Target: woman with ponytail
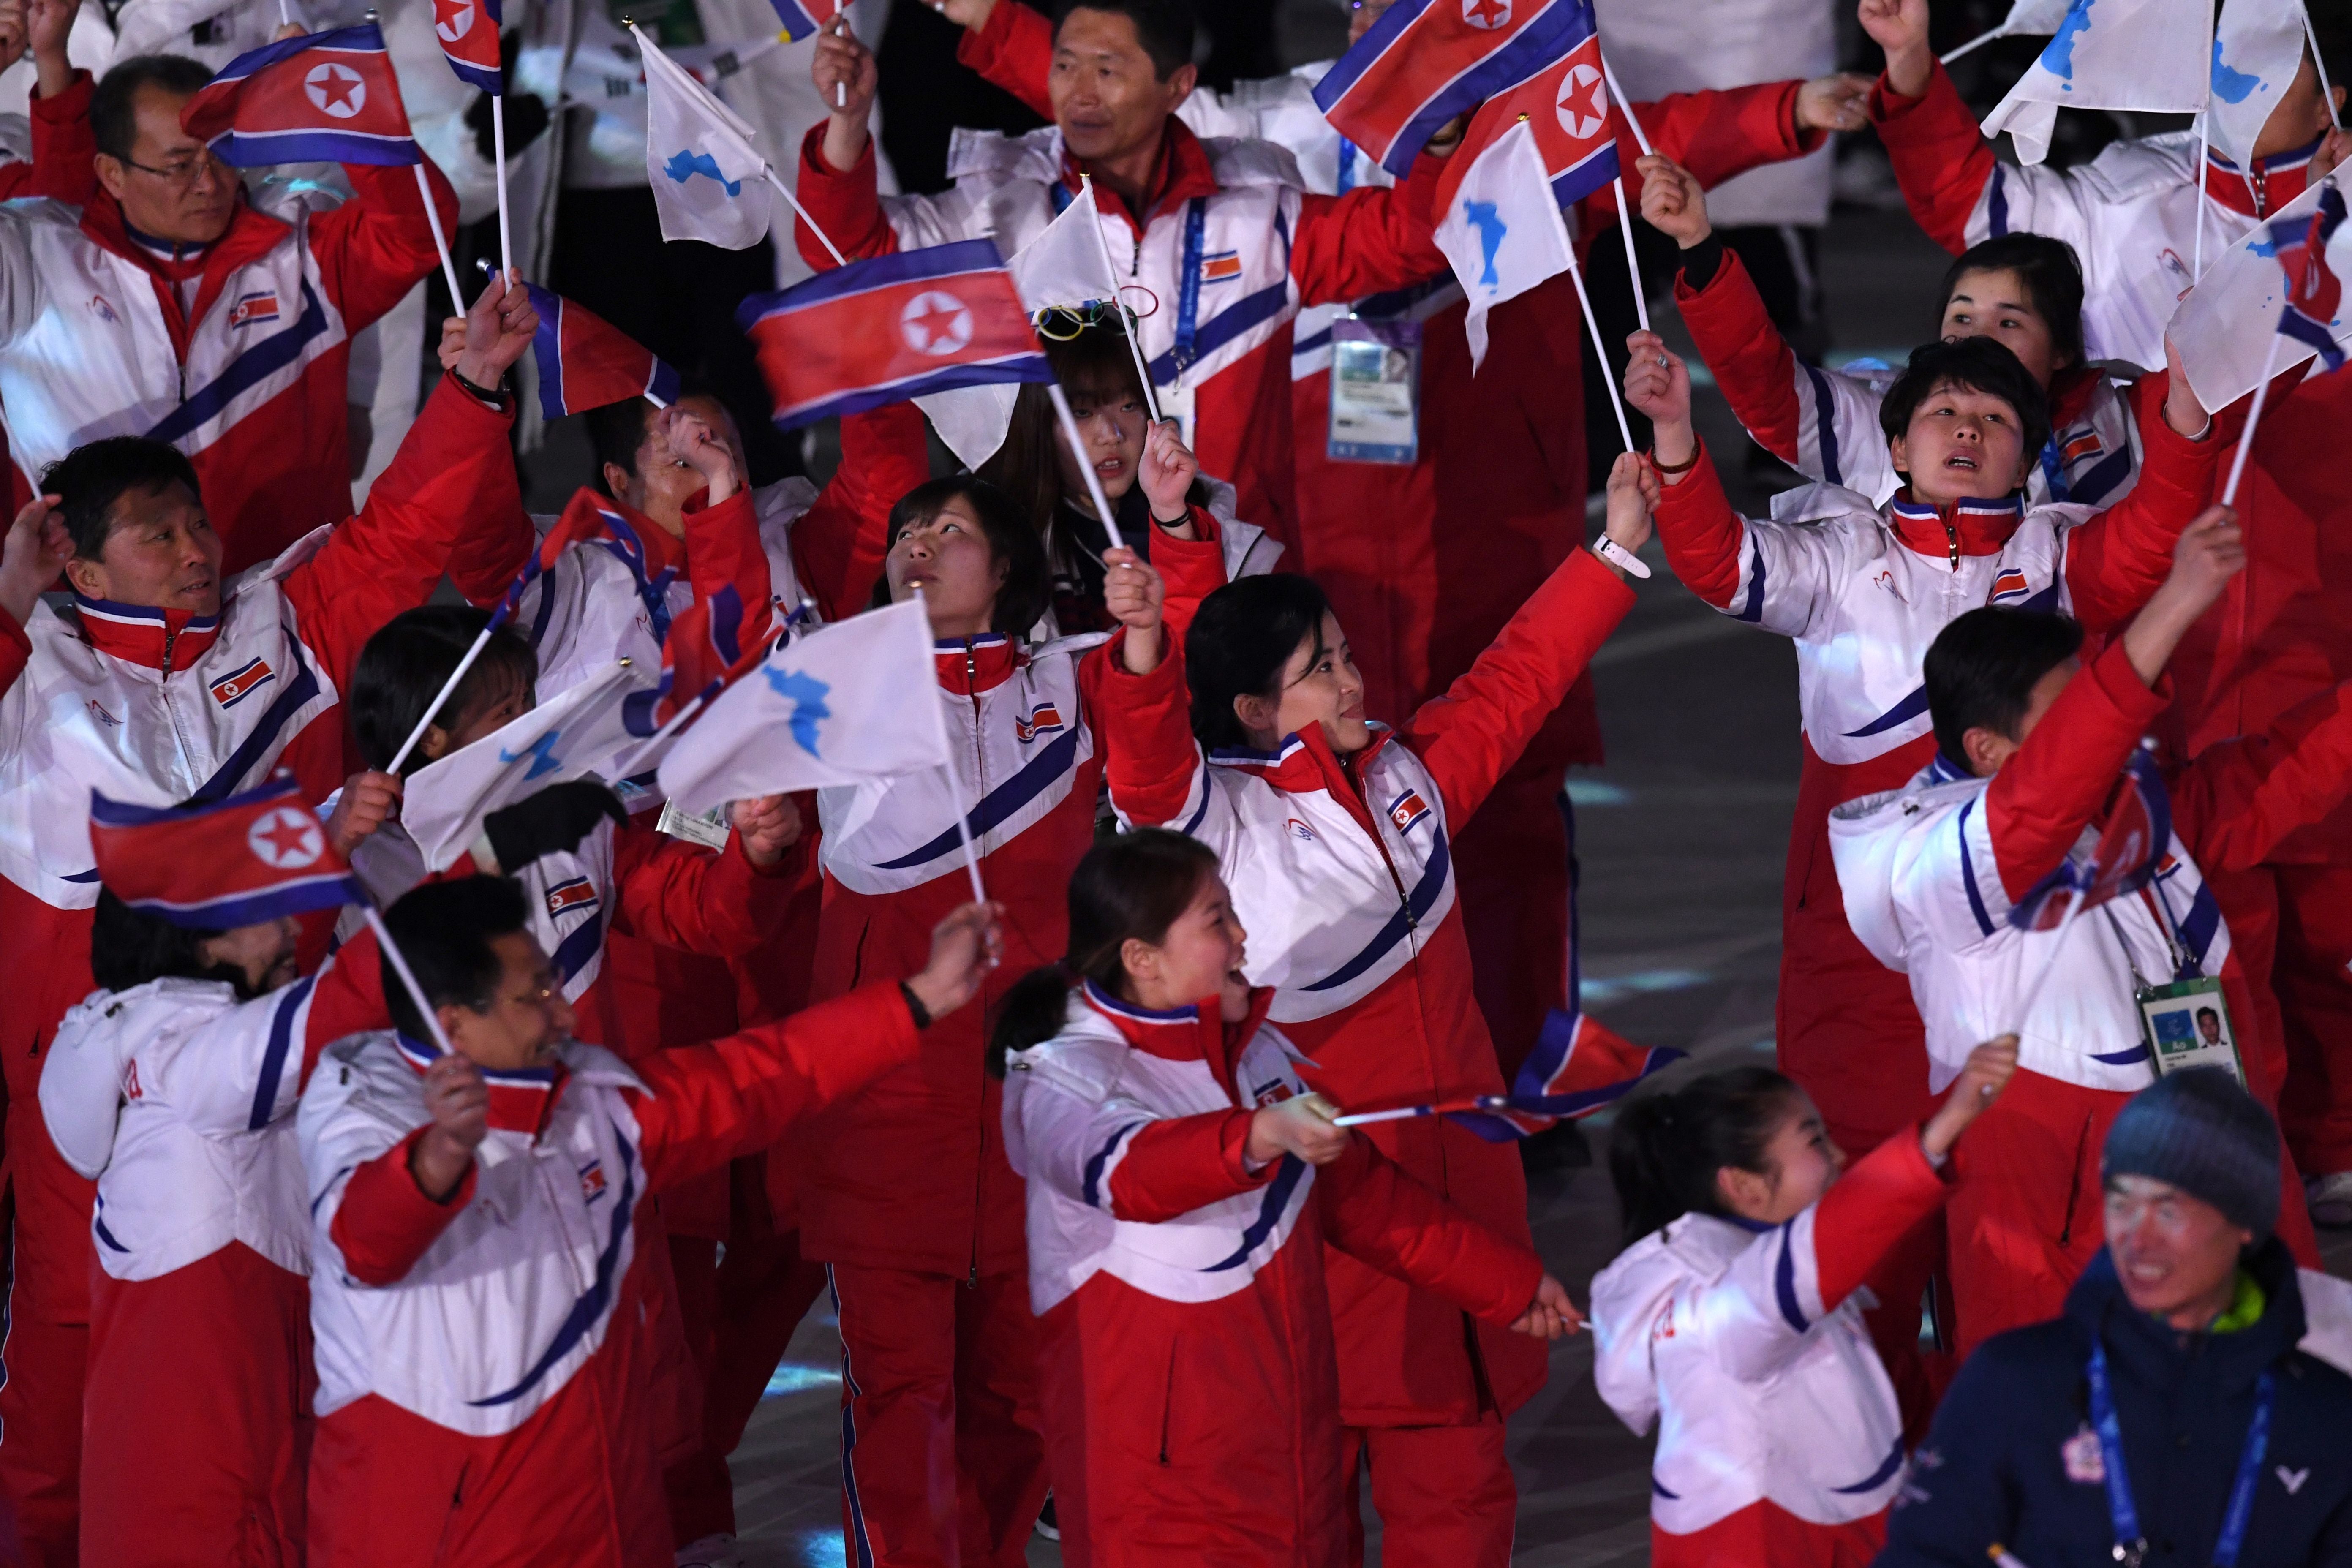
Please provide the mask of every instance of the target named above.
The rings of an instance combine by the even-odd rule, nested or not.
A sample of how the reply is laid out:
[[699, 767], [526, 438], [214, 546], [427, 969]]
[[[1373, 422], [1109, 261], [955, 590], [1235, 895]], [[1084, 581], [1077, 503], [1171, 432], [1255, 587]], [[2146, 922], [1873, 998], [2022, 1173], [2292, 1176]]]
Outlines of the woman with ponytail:
[[1431, 1291], [1482, 1321], [1545, 1341], [1574, 1330], [1581, 1319], [1532, 1251], [1471, 1220], [1332, 1120], [1336, 1110], [1300, 1079], [1298, 1052], [1266, 1019], [1274, 994], [1244, 979], [1246, 938], [1211, 849], [1175, 833], [1146, 829], [1098, 843], [1079, 863], [1068, 884], [1068, 958], [1024, 977], [1007, 995], [992, 1039], [992, 1066], [1007, 1078], [1003, 1110], [1008, 1156], [1027, 1183], [1028, 1258], [1046, 1442], [1066, 1560], [1075, 1567], [1211, 1562], [1237, 1568], [1338, 1568], [1349, 1560], [1338, 1367], [1323, 1272], [1323, 1244]]
[[1850, 1170], [1810, 1098], [1790, 1079], [1763, 1066], [1735, 1067], [1627, 1101], [1611, 1131], [1611, 1168], [1623, 1217], [1624, 1252], [1592, 1281], [1596, 1389], [1637, 1435], [1660, 1423], [1652, 1476], [1652, 1564], [1666, 1568], [1738, 1563], [1785, 1568], [1864, 1568], [1885, 1542], [1886, 1513], [1904, 1480], [1903, 1426], [1891, 1382], [1864, 1324], [1862, 1281], [1899, 1240], [1942, 1205], [1952, 1145], [2015, 1072], [2019, 1042], [2011, 1035], [1978, 1047], [1941, 1106], [1916, 1133], [1888, 1138]]

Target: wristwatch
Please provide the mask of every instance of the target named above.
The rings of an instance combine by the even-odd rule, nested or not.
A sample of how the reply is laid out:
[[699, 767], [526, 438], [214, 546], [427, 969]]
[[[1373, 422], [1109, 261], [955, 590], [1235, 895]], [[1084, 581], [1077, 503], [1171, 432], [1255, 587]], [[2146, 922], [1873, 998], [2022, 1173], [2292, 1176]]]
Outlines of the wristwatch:
[[1632, 552], [1626, 550], [1603, 532], [1590, 547], [1596, 555], [1632, 576], [1646, 580], [1652, 576], [1651, 570]]

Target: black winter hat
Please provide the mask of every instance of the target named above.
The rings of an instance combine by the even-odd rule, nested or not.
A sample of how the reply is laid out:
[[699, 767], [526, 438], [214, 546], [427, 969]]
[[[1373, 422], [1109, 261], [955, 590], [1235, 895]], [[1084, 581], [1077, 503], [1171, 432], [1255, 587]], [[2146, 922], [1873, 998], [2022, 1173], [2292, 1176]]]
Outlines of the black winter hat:
[[2274, 1227], [2281, 1202], [2280, 1139], [2272, 1116], [2223, 1068], [2196, 1068], [2168, 1074], [2127, 1102], [2112, 1125], [2103, 1149], [2103, 1179], [2137, 1174], [2168, 1184], [2219, 1208], [2235, 1225], [2265, 1237]]

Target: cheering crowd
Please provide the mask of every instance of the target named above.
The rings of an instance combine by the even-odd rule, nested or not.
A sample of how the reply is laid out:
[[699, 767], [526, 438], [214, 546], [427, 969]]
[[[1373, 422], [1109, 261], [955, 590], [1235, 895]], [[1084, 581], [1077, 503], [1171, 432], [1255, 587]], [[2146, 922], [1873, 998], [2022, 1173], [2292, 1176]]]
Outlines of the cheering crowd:
[[[1353, 0], [1345, 56], [1287, 76], [1203, 88], [1186, 0], [938, 0], [961, 65], [1048, 123], [954, 136], [943, 190], [898, 195], [875, 114], [886, 71], [839, 0], [774, 0], [805, 82], [793, 124], [706, 26], [436, 0], [430, 27], [461, 107], [394, 71], [425, 15], [106, 14], [102, 68], [77, 0], [0, 0], [0, 59], [29, 81], [25, 156], [1, 172], [0, 400], [16, 502], [0, 558], [0, 997], [8, 1266], [0, 1445], [0, 1561], [37, 1564], [738, 1564], [730, 1456], [796, 1325], [822, 1297], [838, 1319], [841, 1522], [847, 1563], [1006, 1568], [1043, 1527], [1070, 1563], [1360, 1563], [1368, 1507], [1391, 1564], [1506, 1564], [1519, 1506], [1505, 1439], [1563, 1335], [1591, 1333], [1598, 1394], [1654, 1451], [1650, 1560], [1675, 1564], [2352, 1563], [2352, 1289], [2319, 1271], [2316, 1229], [2352, 1222], [2352, 509], [2340, 289], [2352, 13], [2269, 0], [2076, 1], [1984, 125], [1931, 48], [1928, 0], [1858, 0], [1883, 69], [1623, 98], [1584, 0]], [[1775, 1068], [1692, 1071], [1580, 1011], [1566, 767], [1601, 759], [1590, 665], [1654, 573], [1796, 649], [1804, 754], [1785, 887]], [[1949, 268], [1904, 366], [1822, 368], [1790, 341], [1770, 258], [1709, 214], [1715, 187], [1867, 130]], [[1749, 517], [1693, 421], [1694, 371], [1649, 320], [1607, 342], [1585, 268], [1641, 226], [1702, 366], [1757, 445], [1805, 479]], [[1603, 1108], [1623, 1247], [1595, 1278], [1558, 1279], [1533, 1247], [1522, 1150]], [[635, 130], [578, 88], [520, 92], [563, 26], [634, 65]], [[2062, 169], [2043, 161], [2064, 102], [2200, 116]], [[516, 452], [579, 414], [594, 472], [560, 514], [531, 513]], [[774, 430], [838, 426], [831, 478], [772, 477]], [[644, 294], [724, 337], [679, 375]], [[1586, 363], [1627, 447], [1587, 487]], [[610, 251], [534, 205], [580, 172]]]

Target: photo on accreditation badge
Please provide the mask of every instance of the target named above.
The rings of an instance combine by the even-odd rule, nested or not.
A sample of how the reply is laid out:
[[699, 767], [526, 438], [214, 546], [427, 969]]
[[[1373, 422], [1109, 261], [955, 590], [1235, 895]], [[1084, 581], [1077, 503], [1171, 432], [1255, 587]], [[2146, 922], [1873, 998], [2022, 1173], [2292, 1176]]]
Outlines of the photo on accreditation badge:
[[2222, 1067], [2243, 1079], [2237, 1043], [2225, 1004], [2217, 988], [2179, 995], [2153, 994], [2140, 998], [2146, 1037], [2154, 1049], [2157, 1071], [2167, 1074], [2192, 1067]]

